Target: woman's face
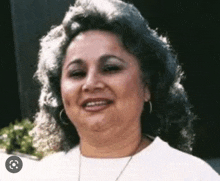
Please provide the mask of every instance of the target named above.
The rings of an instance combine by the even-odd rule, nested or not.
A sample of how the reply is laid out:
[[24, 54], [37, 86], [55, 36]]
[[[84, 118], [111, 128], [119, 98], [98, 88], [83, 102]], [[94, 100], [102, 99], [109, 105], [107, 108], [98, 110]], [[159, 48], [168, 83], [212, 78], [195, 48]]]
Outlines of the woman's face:
[[142, 83], [138, 61], [136, 57], [128, 52], [122, 45], [119, 39], [115, 34], [105, 31], [91, 30], [80, 34], [71, 42], [67, 50], [62, 69], [61, 84], [61, 93], [65, 111], [67, 115], [79, 132], [89, 130], [101, 132], [107, 130], [121, 131], [133, 125], [139, 125], [144, 102], [150, 100], [150, 94], [147, 88]]

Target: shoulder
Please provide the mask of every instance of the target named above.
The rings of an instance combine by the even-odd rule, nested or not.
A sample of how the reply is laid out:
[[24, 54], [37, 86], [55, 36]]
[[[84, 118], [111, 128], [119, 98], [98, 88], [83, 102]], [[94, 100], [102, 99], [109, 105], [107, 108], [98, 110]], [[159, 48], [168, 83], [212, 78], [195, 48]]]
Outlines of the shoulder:
[[60, 163], [68, 161], [71, 159], [75, 159], [77, 156], [78, 154], [79, 156], [79, 146], [77, 146], [73, 148], [67, 152], [61, 151], [50, 155], [43, 158], [40, 162], [43, 166], [43, 164], [52, 163], [58, 163], [58, 162]]
[[150, 157], [148, 157], [148, 160], [151, 160], [157, 170], [159, 169], [160, 174], [163, 174], [167, 176], [172, 176], [170, 177], [175, 178], [184, 177], [193, 180], [192, 178], [196, 178], [196, 179], [200, 178], [202, 180], [211, 180], [215, 181], [219, 180], [220, 181], [220, 177], [217, 172], [214, 171], [211, 166], [209, 166], [206, 162], [201, 159], [197, 157], [170, 147], [168, 144], [158, 137], [156, 137], [156, 138], [153, 142], [152, 149], [150, 146]]
[[76, 147], [67, 152], [68, 153], [62, 152], [55, 153], [44, 158], [39, 162], [38, 167], [34, 172], [34, 173], [36, 180], [62, 180], [62, 179], [66, 180], [70, 180], [74, 179], [72, 177], [78, 170], [78, 163], [79, 155], [78, 151], [79, 151], [78, 147]]
[[35, 170], [38, 166], [38, 161], [27, 158], [23, 156], [17, 156], [21, 159], [22, 163], [22, 167], [20, 171], [16, 173], [12, 173], [7, 170], [5, 164], [7, 159], [11, 157], [16, 155], [10, 155], [5, 153], [1, 153], [0, 151], [0, 181], [14, 181], [27, 180], [31, 180], [32, 176], [31, 174], [33, 170]]

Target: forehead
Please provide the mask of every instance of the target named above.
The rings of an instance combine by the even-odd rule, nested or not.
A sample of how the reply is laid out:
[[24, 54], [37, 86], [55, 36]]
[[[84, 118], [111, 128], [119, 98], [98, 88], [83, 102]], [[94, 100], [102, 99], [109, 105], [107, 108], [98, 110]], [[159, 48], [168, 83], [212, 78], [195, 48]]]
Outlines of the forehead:
[[115, 34], [111, 32], [105, 31], [95, 30], [92, 30], [81, 33], [74, 38], [67, 49], [67, 56], [80, 55], [86, 56], [87, 55], [91, 55], [96, 53], [99, 54], [110, 53], [114, 53], [116, 54], [120, 52], [126, 51], [118, 36]]
[[123, 60], [132, 67], [139, 67], [139, 62], [135, 55], [132, 54], [125, 48], [117, 35], [111, 32], [107, 31], [93, 30], [88, 30], [90, 31], [83, 32], [76, 36], [72, 41], [67, 49], [67, 50], [64, 63], [64, 67], [68, 66], [68, 65], [77, 60], [79, 60], [87, 64], [99, 64], [101, 59], [106, 56], [111, 57], [111, 56], [116, 57], [122, 60]]
[[114, 41], [115, 41], [119, 42], [119, 38], [118, 35], [117, 35], [110, 31], [98, 30], [87, 30], [89, 31], [82, 32], [76, 36], [73, 40], [75, 42], [77, 42], [81, 40], [81, 41], [86, 39], [95, 40], [101, 40], [105, 39], [109, 41], [109, 40]]

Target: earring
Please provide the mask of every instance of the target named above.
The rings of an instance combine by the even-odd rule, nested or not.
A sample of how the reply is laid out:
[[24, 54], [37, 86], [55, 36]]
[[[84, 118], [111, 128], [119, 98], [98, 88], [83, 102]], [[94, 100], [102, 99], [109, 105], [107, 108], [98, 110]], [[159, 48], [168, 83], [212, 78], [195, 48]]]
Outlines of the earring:
[[59, 114], [59, 117], [61, 121], [64, 125], [68, 125], [69, 123], [62, 118], [62, 114], [64, 113], [64, 109], [62, 109]]
[[150, 113], [149, 111], [150, 115], [152, 112], [152, 104], [150, 100], [149, 102], [150, 108]]

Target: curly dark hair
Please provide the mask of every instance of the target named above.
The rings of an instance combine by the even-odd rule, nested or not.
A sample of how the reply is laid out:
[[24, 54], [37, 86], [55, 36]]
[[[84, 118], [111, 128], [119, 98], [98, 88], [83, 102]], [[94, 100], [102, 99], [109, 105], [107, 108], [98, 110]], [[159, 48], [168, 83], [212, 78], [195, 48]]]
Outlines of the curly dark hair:
[[139, 11], [131, 4], [118, 0], [77, 0], [74, 5], [69, 8], [61, 25], [52, 28], [45, 37], [42, 38], [40, 42], [41, 48], [39, 52], [39, 57], [38, 68], [35, 74], [35, 78], [41, 83], [41, 94], [39, 100], [39, 111], [36, 115], [35, 120], [36, 125], [34, 129], [38, 129], [35, 141], [42, 141], [43, 134], [46, 134], [47, 143], [54, 145], [60, 150], [68, 151], [79, 143], [79, 137], [74, 126], [66, 116], [61, 120], [59, 115], [63, 107], [60, 89], [60, 82], [62, 66], [66, 51], [72, 39], [80, 33], [89, 30], [100, 30], [112, 32], [118, 36], [127, 50], [138, 58], [141, 69], [141, 73], [143, 82], [148, 85], [151, 93], [151, 100], [153, 107], [153, 112], [149, 115], [149, 104], [144, 105], [144, 110], [141, 117], [142, 133], [157, 136], [166, 141], [173, 147], [186, 152], [191, 153], [194, 139], [193, 122], [195, 116], [191, 111], [191, 104], [189, 103], [187, 95], [181, 83], [183, 77], [183, 73], [176, 56], [168, 43], [166, 37], [158, 36], [157, 32], [149, 28], [148, 23], [141, 15]]

